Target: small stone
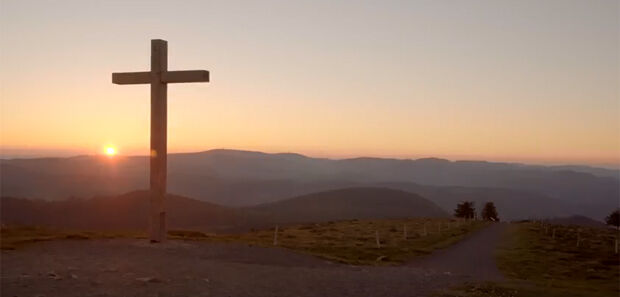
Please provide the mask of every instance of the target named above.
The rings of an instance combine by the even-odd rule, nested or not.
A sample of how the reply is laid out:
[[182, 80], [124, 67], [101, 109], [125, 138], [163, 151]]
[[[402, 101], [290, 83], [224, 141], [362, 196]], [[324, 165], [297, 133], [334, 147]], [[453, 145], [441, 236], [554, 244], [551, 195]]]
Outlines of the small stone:
[[136, 278], [137, 281], [148, 283], [159, 283], [164, 282], [161, 279], [153, 277], [142, 277], [140, 278]]
[[74, 279], [78, 279], [77, 275], [75, 274], [71, 274], [71, 278]]
[[207, 278], [203, 278], [203, 282], [204, 281], [208, 283], [211, 281]]
[[62, 278], [62, 277], [54, 272], [50, 272], [49, 274], [48, 272], [48, 277], [52, 279], [59, 280], [63, 279]]

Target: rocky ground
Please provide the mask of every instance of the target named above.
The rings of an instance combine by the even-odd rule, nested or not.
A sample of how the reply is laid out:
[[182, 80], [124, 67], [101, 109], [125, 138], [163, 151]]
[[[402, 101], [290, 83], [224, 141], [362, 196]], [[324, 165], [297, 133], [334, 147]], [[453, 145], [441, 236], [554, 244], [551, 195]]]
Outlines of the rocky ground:
[[15, 250], [1, 252], [1, 296], [428, 296], [431, 292], [470, 280], [496, 280], [502, 277], [497, 269], [493, 256], [493, 249], [504, 226], [500, 224], [495, 224], [472, 235], [454, 246], [401, 266], [379, 267], [343, 265], [326, 261], [307, 255], [303, 255], [279, 248], [265, 248], [236, 244], [187, 241], [170, 241], [164, 244], [150, 244], [143, 240], [114, 239], [110, 240], [66, 240], [37, 243]]

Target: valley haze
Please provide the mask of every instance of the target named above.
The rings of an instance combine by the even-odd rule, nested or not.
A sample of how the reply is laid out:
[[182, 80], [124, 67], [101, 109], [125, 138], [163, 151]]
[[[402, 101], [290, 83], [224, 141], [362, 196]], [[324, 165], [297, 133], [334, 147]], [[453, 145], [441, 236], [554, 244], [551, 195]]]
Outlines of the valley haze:
[[[514, 219], [582, 215], [599, 220], [619, 205], [620, 189], [620, 170], [581, 166], [548, 166], [478, 161], [451, 161], [436, 158], [410, 159], [368, 158], [335, 159], [315, 158], [293, 153], [280, 153], [272, 154], [249, 151], [219, 149], [202, 152], [168, 154], [168, 192], [228, 207], [246, 207], [269, 203], [318, 192], [357, 187], [376, 187], [405, 191], [428, 199], [450, 214], [458, 201], [471, 200], [480, 208], [486, 200], [495, 202], [502, 219]], [[51, 200], [63, 200], [71, 197], [86, 198], [101, 196], [114, 196], [148, 187], [148, 156], [79, 156], [66, 158], [4, 159], [0, 161], [1, 196]]]

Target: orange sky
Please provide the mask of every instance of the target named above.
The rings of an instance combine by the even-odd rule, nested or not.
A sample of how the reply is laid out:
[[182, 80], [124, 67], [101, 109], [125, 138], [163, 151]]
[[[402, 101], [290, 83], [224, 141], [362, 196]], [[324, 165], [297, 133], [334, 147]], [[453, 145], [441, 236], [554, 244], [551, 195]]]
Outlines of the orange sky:
[[170, 152], [229, 148], [279, 152], [286, 151], [326, 157], [376, 156], [409, 158], [433, 156], [455, 159], [480, 159], [537, 163], [573, 163], [620, 165], [619, 12], [617, 1], [490, 1], [445, 2], [425, 1], [352, 2], [288, 1], [246, 2], [226, 1], [205, 3], [201, 1], [130, 3], [111, 1], [4, 1], [0, 2], [0, 144], [3, 156], [98, 154], [107, 144], [117, 147], [120, 154], [144, 154], [148, 153], [149, 121], [149, 89], [147, 85], [123, 86], [111, 84], [111, 72], [142, 71], [149, 69], [149, 39], [160, 38], [169, 40], [169, 69], [210, 69], [212, 83], [169, 85], [169, 148]]

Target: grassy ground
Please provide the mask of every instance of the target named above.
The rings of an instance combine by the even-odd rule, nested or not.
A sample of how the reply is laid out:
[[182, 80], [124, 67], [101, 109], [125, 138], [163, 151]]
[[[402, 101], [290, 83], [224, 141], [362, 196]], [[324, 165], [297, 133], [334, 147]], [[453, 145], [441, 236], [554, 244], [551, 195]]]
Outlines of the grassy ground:
[[502, 283], [469, 284], [437, 294], [444, 297], [453, 296], [537, 296], [544, 297], [567, 296], [620, 296], [620, 255], [615, 253], [614, 244], [619, 232], [611, 229], [550, 225], [542, 225], [538, 223], [521, 223], [511, 225], [506, 233], [497, 253], [498, 266], [510, 281]]
[[485, 283], [469, 283], [451, 289], [443, 290], [435, 294], [436, 297], [584, 297], [605, 296], [599, 294], [593, 295], [588, 292], [576, 291], [566, 288], [557, 288], [551, 289], [534, 285], [530, 282], [516, 281], [506, 281], [508, 282], [496, 283], [491, 282]]
[[3, 226], [0, 233], [0, 246], [2, 250], [10, 250], [18, 248], [26, 244], [43, 241], [66, 239], [81, 240], [115, 238], [146, 238], [145, 234], [137, 232], [129, 232], [125, 231], [113, 232], [75, 231], [62, 230], [56, 229], [32, 226], [11, 226], [5, 227]]
[[[277, 245], [282, 247], [317, 256], [333, 261], [358, 265], [396, 264], [405, 262], [416, 256], [428, 254], [437, 249], [446, 247], [462, 239], [465, 235], [486, 225], [482, 222], [469, 222], [446, 219], [410, 219], [392, 220], [356, 220], [300, 225], [278, 229]], [[219, 236], [219, 240], [239, 241], [262, 246], [272, 246], [274, 242], [274, 229], [257, 231], [236, 235]], [[404, 237], [404, 227], [407, 227], [407, 238]], [[379, 239], [379, 245], [377, 245], [377, 234]]]
[[[339, 262], [358, 265], [399, 264], [418, 256], [428, 254], [437, 249], [446, 247], [462, 239], [465, 235], [486, 225], [482, 222], [470, 222], [445, 219], [419, 219], [383, 220], [354, 220], [280, 227], [277, 236], [277, 246]], [[13, 249], [21, 245], [38, 241], [61, 239], [133, 238], [145, 238], [145, 234], [128, 232], [71, 232], [35, 227], [13, 227], [2, 229], [2, 249]], [[258, 230], [242, 234], [207, 234], [197, 231], [169, 230], [169, 239], [216, 241], [214, 242], [240, 242], [260, 246], [274, 246], [274, 228], [267, 230]], [[404, 237], [404, 227], [407, 227], [407, 238]], [[379, 239], [379, 247], [377, 243], [377, 234]]]

